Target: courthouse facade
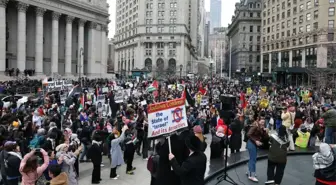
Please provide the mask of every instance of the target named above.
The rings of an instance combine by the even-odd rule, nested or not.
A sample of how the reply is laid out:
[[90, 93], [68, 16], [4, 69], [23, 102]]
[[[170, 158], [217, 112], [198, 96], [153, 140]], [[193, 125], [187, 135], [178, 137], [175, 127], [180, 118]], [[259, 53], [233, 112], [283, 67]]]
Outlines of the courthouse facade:
[[55, 74], [72, 76], [80, 73], [89, 76], [96, 76], [107, 73], [107, 26], [109, 21], [108, 6], [106, 0], [0, 0], [0, 72], [4, 72], [7, 69], [17, 68], [21, 71], [28, 69], [34, 69], [36, 74], [41, 75], [48, 75]]

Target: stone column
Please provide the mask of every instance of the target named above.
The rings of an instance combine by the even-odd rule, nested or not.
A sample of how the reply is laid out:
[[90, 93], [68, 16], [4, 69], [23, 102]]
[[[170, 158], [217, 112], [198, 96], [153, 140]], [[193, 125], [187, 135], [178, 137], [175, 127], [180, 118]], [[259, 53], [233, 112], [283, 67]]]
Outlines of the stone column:
[[36, 27], [35, 46], [35, 71], [37, 75], [42, 75], [43, 73], [43, 16], [46, 10], [47, 9], [45, 9], [38, 7], [36, 9]]
[[302, 49], [302, 54], [301, 52], [302, 58], [301, 67], [304, 68], [305, 68], [306, 58], [306, 50], [304, 49]]
[[98, 73], [101, 71], [101, 67], [105, 67], [103, 66], [99, 66], [99, 68], [96, 68], [95, 62], [96, 62], [95, 58], [96, 54], [95, 45], [95, 37], [97, 25], [98, 24], [94, 22], [90, 22], [89, 26], [88, 35], [88, 75], [93, 75], [93, 73]]
[[84, 60], [84, 25], [86, 21], [82, 19], [80, 19], [78, 23], [79, 28], [78, 29], [78, 72], [82, 74], [80, 75], [83, 76]]
[[61, 14], [57, 12], [53, 12], [52, 15], [52, 36], [51, 59], [51, 69], [52, 73], [58, 73], [58, 60], [59, 36], [59, 19], [61, 15]]
[[75, 18], [71, 16], [67, 16], [66, 19], [66, 32], [65, 49], [65, 72], [66, 76], [72, 76], [72, 23], [74, 19]]
[[289, 67], [292, 67], [292, 64], [293, 54], [291, 49], [289, 52]]
[[263, 71], [263, 53], [261, 53], [260, 58], [260, 73], [264, 72]]
[[17, 67], [22, 73], [26, 68], [26, 12], [28, 8], [29, 5], [25, 3], [20, 2], [19, 1], [17, 5], [18, 11], [18, 21], [17, 26], [18, 24], [17, 31]]
[[278, 67], [281, 67], [281, 59], [282, 61], [281, 56], [281, 51], [279, 51], [278, 54]]
[[6, 32], [7, 32], [6, 27], [6, 8], [8, 1], [9, 0], [0, 0], [0, 71], [1, 73], [5, 71], [6, 69]]
[[102, 66], [101, 66], [103, 70], [101, 72], [102, 74], [106, 74], [107, 72], [107, 66], [108, 68], [107, 63], [107, 25], [101, 25], [101, 40], [102, 38], [101, 42], [102, 46], [100, 47], [102, 48], [101, 51], [101, 62]]

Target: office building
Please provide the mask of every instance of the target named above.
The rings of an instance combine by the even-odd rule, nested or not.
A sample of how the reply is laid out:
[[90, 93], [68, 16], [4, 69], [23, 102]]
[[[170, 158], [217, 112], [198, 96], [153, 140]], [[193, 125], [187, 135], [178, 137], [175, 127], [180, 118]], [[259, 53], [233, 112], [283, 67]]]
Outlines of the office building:
[[[278, 81], [294, 80], [287, 75], [294, 76], [296, 81], [300, 84], [307, 81], [308, 76], [304, 74], [310, 70], [318, 68], [328, 68], [335, 67], [334, 45], [335, 39], [335, 0], [295, 0], [285, 1], [271, 0], [269, 1], [263, 1], [262, 24], [262, 53], [261, 72], [267, 73], [278, 72]], [[279, 76], [279, 75], [284, 74], [279, 78]]]
[[219, 28], [214, 28], [214, 32], [213, 33], [209, 35], [209, 42], [208, 53], [210, 53], [211, 58], [214, 63], [213, 66], [217, 74], [220, 74], [222, 68], [223, 72], [228, 68], [226, 68], [226, 64], [228, 63], [225, 58], [226, 52], [228, 48], [228, 40], [229, 42], [227, 35], [228, 31], [226, 27], [221, 27]]
[[232, 72], [241, 72], [252, 73], [260, 70], [260, 49], [261, 27], [261, 12], [262, 6], [261, 0], [244, 0], [235, 4], [235, 13], [232, 18], [232, 21], [228, 28], [228, 36], [231, 41], [231, 61], [232, 65], [231, 68]]
[[4, 72], [7, 69], [17, 68], [22, 72], [27, 69], [34, 70], [37, 75], [48, 75], [55, 74], [73, 76], [79, 73], [89, 76], [95, 76], [101, 73], [106, 73], [106, 61], [108, 10], [108, 5], [106, 0], [96, 1], [72, 0], [63, 1], [49, 0], [0, 0], [0, 10], [1, 14], [0, 23], [0, 72]]
[[161, 77], [178, 74], [182, 71], [184, 75], [192, 71], [194, 66], [202, 52], [201, 51], [204, 46], [203, 39], [201, 36], [200, 27], [202, 15], [203, 0], [172, 0], [168, 1], [162, 0], [117, 0], [116, 17], [115, 53], [115, 72], [123, 76], [130, 76], [133, 69], [148, 70], [152, 76]]
[[214, 32], [213, 28], [216, 28], [221, 27], [221, 14], [222, 0], [210, 0], [210, 29], [210, 33], [212, 33]]

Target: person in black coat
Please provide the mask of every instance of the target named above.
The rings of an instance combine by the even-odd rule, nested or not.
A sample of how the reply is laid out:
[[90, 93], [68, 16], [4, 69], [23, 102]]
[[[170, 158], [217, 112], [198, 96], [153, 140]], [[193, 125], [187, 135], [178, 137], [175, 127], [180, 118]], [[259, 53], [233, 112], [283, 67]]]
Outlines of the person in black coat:
[[231, 134], [229, 145], [232, 154], [233, 153], [240, 152], [240, 151], [242, 144], [242, 130], [244, 126], [243, 121], [244, 121], [244, 117], [242, 115], [238, 115], [238, 116], [233, 122], [230, 126], [231, 132], [232, 130], [232, 136]]
[[189, 157], [180, 165], [173, 154], [171, 152], [169, 155], [169, 159], [174, 172], [176, 174], [181, 178], [181, 185], [203, 185], [205, 184], [204, 180], [204, 176], [206, 168], [207, 157], [204, 153], [200, 151], [201, 145], [201, 143], [199, 139], [195, 136], [191, 135], [185, 142], [190, 152]]
[[92, 184], [99, 184], [101, 180], [101, 170], [102, 154], [101, 143], [101, 139], [100, 135], [96, 134], [93, 137], [92, 145], [88, 151], [87, 156], [89, 159], [90, 157], [92, 164], [93, 162], [92, 180]]
[[[172, 171], [171, 172], [171, 167], [169, 159], [169, 149], [168, 140], [163, 137], [158, 139], [159, 143], [156, 145], [156, 149], [159, 156], [159, 167], [155, 181], [154, 185], [180, 185], [181, 183], [180, 177]], [[171, 144], [171, 149], [175, 156], [175, 158], [179, 164], [181, 164], [187, 159], [189, 151], [184, 142], [187, 137], [191, 134], [189, 131], [185, 131], [178, 135], [176, 134], [170, 136]]]

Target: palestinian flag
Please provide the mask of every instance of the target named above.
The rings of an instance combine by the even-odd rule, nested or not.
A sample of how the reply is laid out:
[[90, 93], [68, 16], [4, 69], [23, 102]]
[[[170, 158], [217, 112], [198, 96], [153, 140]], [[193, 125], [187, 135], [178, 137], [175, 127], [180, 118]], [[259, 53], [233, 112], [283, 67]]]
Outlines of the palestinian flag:
[[83, 93], [80, 97], [80, 102], [79, 109], [82, 110], [83, 110], [85, 106], [84, 107], [85, 103], [85, 100], [84, 95]]
[[183, 93], [182, 92], [182, 97], [186, 99], [185, 103], [186, 101], [186, 106], [188, 106], [188, 105], [192, 107], [196, 106], [195, 105], [195, 101], [193, 100], [186, 87], [185, 86]]

